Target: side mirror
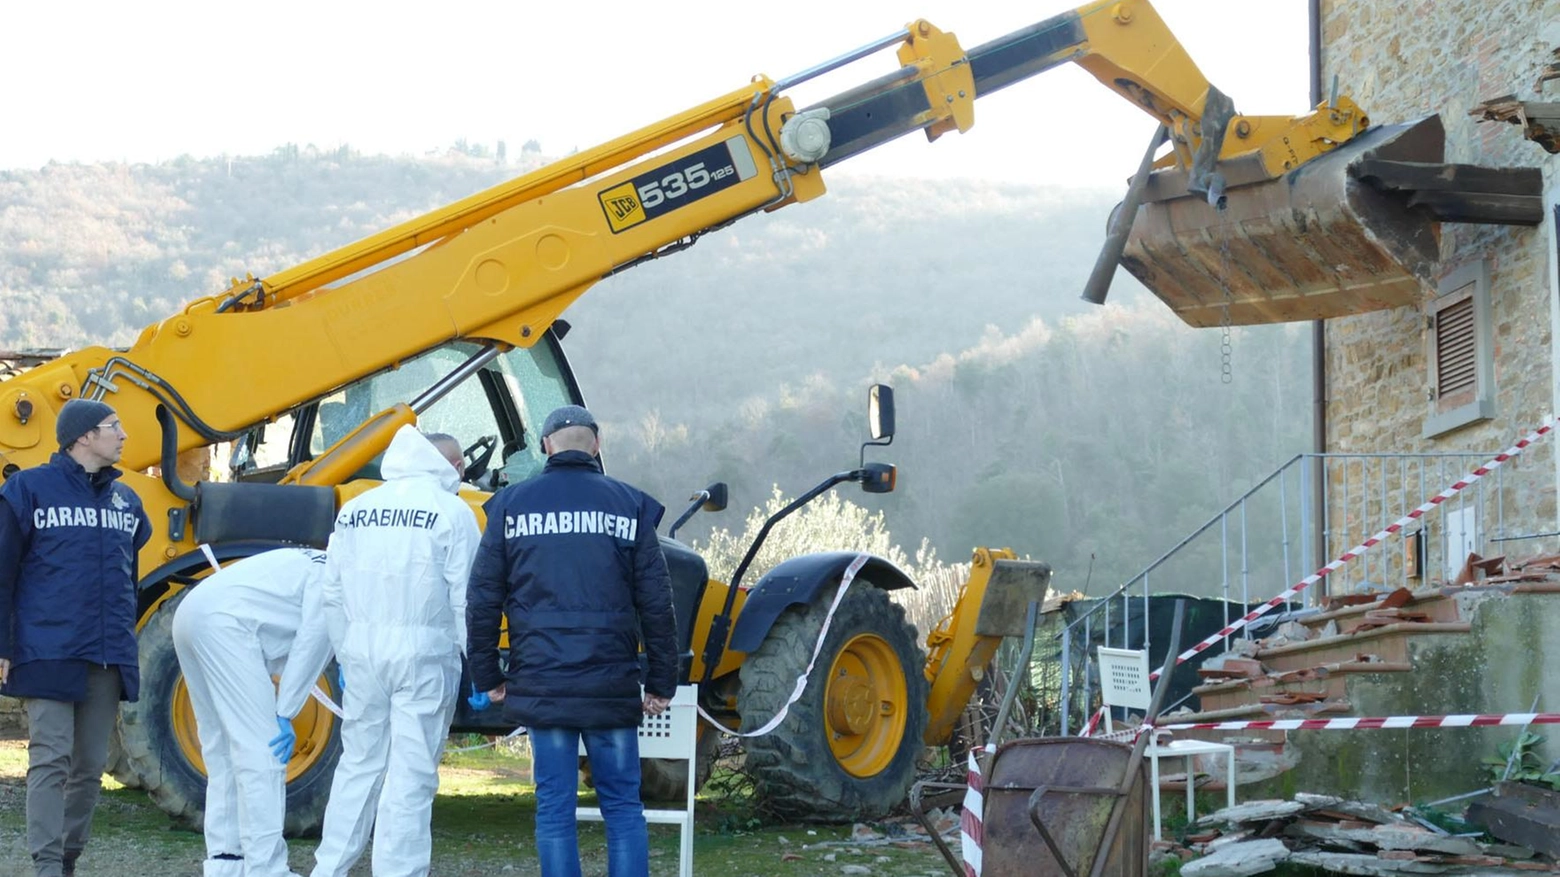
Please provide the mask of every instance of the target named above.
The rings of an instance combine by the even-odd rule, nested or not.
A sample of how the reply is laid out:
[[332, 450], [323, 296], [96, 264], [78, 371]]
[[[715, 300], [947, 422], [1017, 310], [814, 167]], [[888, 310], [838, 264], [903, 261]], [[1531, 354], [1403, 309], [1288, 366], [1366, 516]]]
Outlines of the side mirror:
[[891, 387], [883, 384], [874, 384], [869, 388], [868, 413], [870, 440], [861, 444], [861, 469], [858, 474], [865, 470], [865, 451], [868, 446], [885, 446], [892, 443], [895, 430], [893, 392]]
[[895, 414], [892, 388], [882, 384], [874, 384], [869, 389], [869, 405], [868, 409], [869, 429], [872, 440], [892, 439], [895, 432]]
[[703, 491], [707, 496], [702, 505], [702, 510], [710, 512], [718, 512], [726, 509], [728, 501], [728, 485], [724, 482], [714, 482]]
[[694, 493], [690, 498], [691, 503], [670, 527], [667, 534], [667, 538], [675, 538], [677, 530], [701, 509], [712, 512], [722, 511], [727, 507], [728, 495], [728, 485], [723, 482], [714, 482], [702, 490]]
[[897, 471], [895, 465], [883, 463], [870, 463], [863, 466], [861, 483], [864, 491], [868, 493], [888, 493], [894, 491], [897, 480]]

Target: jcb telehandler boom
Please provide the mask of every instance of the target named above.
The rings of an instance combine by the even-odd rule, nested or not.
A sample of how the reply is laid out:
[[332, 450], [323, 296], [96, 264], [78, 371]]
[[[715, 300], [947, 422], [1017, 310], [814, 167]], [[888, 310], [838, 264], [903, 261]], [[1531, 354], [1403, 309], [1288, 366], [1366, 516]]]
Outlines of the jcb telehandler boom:
[[[84, 348], [0, 383], [0, 473], [44, 462], [58, 408], [75, 395], [113, 403], [129, 433], [123, 463], [157, 530], [141, 556], [143, 701], [124, 714], [122, 747], [135, 773], [173, 813], [199, 814], [204, 790], [194, 726], [168, 640], [169, 607], [210, 569], [202, 543], [220, 563], [287, 542], [323, 544], [338, 504], [373, 484], [374, 462], [398, 424], [409, 422], [470, 438], [471, 495], [536, 471], [542, 458], [532, 429], [551, 407], [582, 398], [560, 349], [564, 310], [598, 280], [683, 247], [749, 214], [819, 197], [826, 168], [914, 130], [932, 139], [973, 125], [975, 100], [1063, 62], [1074, 61], [1163, 124], [1173, 148], [1158, 164], [1183, 176], [1183, 188], [1235, 201], [1264, 182], [1319, 168], [1368, 126], [1364, 114], [1342, 97], [1298, 118], [1242, 116], [1205, 79], [1145, 0], [1107, 0], [1040, 22], [967, 51], [949, 34], [922, 20], [845, 56], [779, 82], [760, 77], [691, 109], [275, 275], [240, 281], [144, 329], [128, 349]], [[929, 638], [930, 661], [886, 591], [914, 584], [882, 558], [868, 558], [836, 611], [807, 692], [775, 731], [748, 741], [749, 764], [774, 808], [810, 818], [859, 818], [897, 805], [911, 782], [920, 745], [944, 743], [1003, 631], [978, 621], [1043, 592], [1045, 571], [982, 550], [957, 612]], [[708, 578], [702, 558], [667, 540], [688, 677], [701, 682], [705, 710], [731, 728], [756, 728], [775, 714], [818, 638], [825, 606], [854, 555], [795, 557], [740, 591]], [[289, 769], [290, 829], [304, 831], [318, 822], [336, 749], [333, 716], [318, 708], [299, 716], [299, 749]], [[899, 67], [844, 93], [798, 109], [786, 91], [809, 78], [892, 46]], [[221, 442], [235, 444], [229, 481], [188, 484], [176, 475], [178, 455]], [[1167, 272], [1180, 272], [1182, 226], [1128, 248], [1127, 258]], [[461, 704], [456, 729], [496, 728], [497, 720]], [[1147, 201], [1137, 225], [1152, 228], [1158, 202]]]

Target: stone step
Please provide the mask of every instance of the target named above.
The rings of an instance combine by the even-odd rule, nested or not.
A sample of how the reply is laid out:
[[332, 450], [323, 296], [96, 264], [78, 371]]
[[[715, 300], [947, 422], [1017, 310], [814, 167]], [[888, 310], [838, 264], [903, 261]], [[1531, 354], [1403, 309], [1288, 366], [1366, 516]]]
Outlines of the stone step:
[[[1244, 778], [1250, 768], [1240, 765], [1243, 760], [1260, 762], [1275, 776], [1293, 766], [1293, 752], [1286, 746], [1287, 732], [1280, 730], [1247, 728], [1243, 729], [1207, 729], [1179, 730], [1171, 732], [1176, 739], [1198, 739], [1237, 745], [1237, 770]], [[1170, 724], [1251, 721], [1339, 716], [1347, 715], [1352, 707], [1347, 700], [1331, 700], [1324, 702], [1295, 705], [1273, 705], [1250, 703], [1224, 709], [1174, 713], [1160, 716], [1158, 724]], [[1250, 754], [1243, 758], [1240, 751], [1242, 747], [1250, 750]]]
[[[1193, 739], [1227, 743], [1272, 753], [1286, 754], [1287, 731], [1262, 729], [1249, 729], [1236, 731], [1200, 729], [1174, 732], [1175, 739]], [[1181, 721], [1180, 716], [1163, 718], [1162, 722]]]
[[[1162, 725], [1241, 721], [1261, 721], [1283, 719], [1301, 719], [1332, 715], [1346, 715], [1351, 706], [1347, 700], [1329, 700], [1314, 703], [1287, 705], [1250, 703], [1224, 709], [1173, 713], [1160, 716], [1156, 724]], [[1218, 733], [1245, 734], [1251, 729], [1232, 729]], [[1177, 731], [1178, 735], [1189, 731]]]
[[[1384, 608], [1385, 594], [1383, 599], [1368, 603], [1345, 606], [1298, 619], [1299, 623], [1314, 631], [1321, 631], [1334, 622], [1337, 634], [1352, 632], [1366, 621], [1366, 613]], [[1421, 613], [1429, 616], [1432, 622], [1450, 623], [1462, 620], [1455, 597], [1439, 590], [1412, 591], [1407, 600], [1398, 607], [1405, 612]]]
[[1280, 673], [1306, 669], [1328, 664], [1356, 663], [1360, 654], [1374, 655], [1388, 664], [1410, 664], [1408, 644], [1413, 638], [1427, 635], [1468, 633], [1472, 628], [1468, 622], [1452, 622], [1400, 622], [1376, 628], [1286, 644], [1258, 651], [1255, 657], [1272, 672]]
[[1344, 699], [1347, 695], [1347, 681], [1352, 676], [1362, 674], [1399, 673], [1413, 670], [1412, 664], [1378, 661], [1352, 661], [1324, 665], [1283, 673], [1276, 673], [1260, 677], [1213, 681], [1193, 688], [1192, 693], [1198, 696], [1201, 710], [1220, 710], [1259, 702], [1260, 697], [1294, 693], [1321, 694], [1326, 699]]

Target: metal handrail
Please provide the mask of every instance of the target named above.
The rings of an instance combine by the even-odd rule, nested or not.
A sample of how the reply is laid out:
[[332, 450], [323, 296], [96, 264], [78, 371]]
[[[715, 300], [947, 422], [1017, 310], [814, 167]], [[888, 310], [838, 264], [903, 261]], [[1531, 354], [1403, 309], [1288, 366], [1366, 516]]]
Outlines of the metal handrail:
[[[1252, 585], [1282, 574], [1284, 587], [1290, 587], [1385, 525], [1425, 501], [1492, 455], [1484, 452], [1467, 450], [1418, 453], [1299, 453], [1288, 459], [1131, 577], [1064, 624], [1052, 640], [1061, 639], [1059, 689], [1062, 733], [1067, 734], [1076, 702], [1090, 700], [1092, 645], [1122, 638], [1133, 648], [1148, 648], [1149, 604], [1157, 576], [1169, 576], [1176, 587], [1223, 599], [1227, 628], [1233, 607], [1263, 599], [1251, 593]], [[1327, 579], [1329, 591], [1409, 585], [1453, 574], [1465, 551], [1482, 552], [1488, 543], [1506, 541], [1506, 506], [1521, 501], [1531, 479], [1549, 470], [1541, 463], [1511, 486], [1502, 467], [1402, 532], [1405, 542], [1402, 550], [1357, 552], [1360, 560], [1338, 569]], [[1199, 564], [1216, 552], [1223, 575], [1211, 575]], [[1534, 539], [1558, 537], [1560, 533], [1532, 533], [1510, 538]], [[1298, 491], [1287, 486], [1289, 473], [1297, 467]], [[1135, 599], [1144, 603], [1139, 620], [1133, 620]], [[1255, 636], [1249, 626], [1236, 636]], [[1307, 603], [1320, 589], [1304, 593]], [[1179, 556], [1181, 565], [1166, 567]]]
[[1066, 625], [1056, 638], [1068, 633], [1076, 624], [1098, 611], [1111, 600], [1127, 591], [1140, 580], [1144, 579], [1157, 568], [1170, 559], [1191, 542], [1218, 523], [1260, 489], [1288, 470], [1292, 465], [1308, 456], [1318, 456], [1309, 454], [1297, 454], [1260, 481], [1198, 528], [1188, 535], [1133, 577], [1129, 579], [1083, 615]]
[[[1262, 489], [1286, 473], [1297, 464], [1309, 459], [1321, 462], [1323, 472], [1328, 460], [1353, 461], [1396, 459], [1435, 460], [1469, 459], [1489, 456], [1486, 452], [1470, 451], [1442, 451], [1406, 454], [1383, 452], [1359, 453], [1343, 453], [1337, 452], [1296, 454], [1219, 511], [1132, 577], [1105, 596], [1085, 613], [1067, 624], [1053, 639], [1069, 633], [1085, 618], [1104, 610], [1109, 602], [1125, 594], [1198, 538], [1237, 511], [1244, 513], [1245, 504]], [[1246, 539], [1246, 531], [1243, 525], [1241, 539]], [[1315, 511], [1325, 517], [1327, 509]], [[1348, 505], [1347, 492], [1343, 504]]]

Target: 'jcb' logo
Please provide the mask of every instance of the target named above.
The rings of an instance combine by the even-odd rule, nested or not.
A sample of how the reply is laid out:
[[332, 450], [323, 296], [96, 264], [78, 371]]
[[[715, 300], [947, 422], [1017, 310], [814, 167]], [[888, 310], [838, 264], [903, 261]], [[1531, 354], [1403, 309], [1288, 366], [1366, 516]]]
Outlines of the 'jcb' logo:
[[615, 221], [622, 221], [640, 208], [637, 200], [631, 196], [612, 198], [606, 204]]
[[614, 233], [619, 232], [645, 221], [646, 217], [642, 203], [632, 182], [626, 182], [602, 192], [598, 196], [610, 227]]

